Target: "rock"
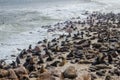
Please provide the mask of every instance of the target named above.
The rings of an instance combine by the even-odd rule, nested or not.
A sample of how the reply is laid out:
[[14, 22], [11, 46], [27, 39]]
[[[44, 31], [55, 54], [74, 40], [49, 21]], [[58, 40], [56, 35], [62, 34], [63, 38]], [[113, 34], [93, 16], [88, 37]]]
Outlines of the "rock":
[[77, 77], [77, 74], [75, 68], [76, 67], [70, 66], [63, 72], [63, 77], [66, 78], [73, 79]]

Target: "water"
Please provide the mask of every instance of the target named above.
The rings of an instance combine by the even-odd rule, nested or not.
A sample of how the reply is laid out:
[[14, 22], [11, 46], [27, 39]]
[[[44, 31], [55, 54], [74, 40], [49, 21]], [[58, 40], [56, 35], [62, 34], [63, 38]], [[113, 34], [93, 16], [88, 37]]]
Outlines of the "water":
[[[108, 12], [112, 11], [117, 12], [119, 12], [120, 7], [119, 4], [120, 0], [112, 1], [114, 0], [0, 0], [0, 59], [3, 58], [11, 59], [10, 55], [13, 54], [18, 54], [17, 48], [25, 48], [30, 44], [36, 44], [36, 42], [45, 38], [48, 36], [46, 29], [41, 28], [42, 25], [46, 25], [53, 24], [57, 22], [67, 20], [71, 18], [72, 17], [82, 16], [81, 14], [85, 11], [91, 11], [89, 12], [95, 11]], [[32, 32], [32, 34], [29, 33]]]

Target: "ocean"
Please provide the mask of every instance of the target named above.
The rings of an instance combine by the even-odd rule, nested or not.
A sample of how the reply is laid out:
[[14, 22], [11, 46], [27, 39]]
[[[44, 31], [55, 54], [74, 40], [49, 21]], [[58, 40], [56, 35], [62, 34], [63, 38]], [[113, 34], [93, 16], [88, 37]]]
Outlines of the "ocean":
[[68, 20], [73, 17], [79, 17], [77, 16], [84, 17], [82, 14], [83, 13], [86, 11], [92, 12], [92, 11], [111, 12], [111, 11], [114, 12], [118, 13], [120, 10], [120, 0], [0, 0], [0, 59], [6, 58], [7, 59], [14, 59], [9, 56], [13, 54], [16, 55], [19, 53], [17, 49], [17, 48], [24, 49], [22, 48], [27, 48], [29, 44], [34, 44], [35, 46], [36, 42], [37, 42], [44, 39], [48, 36], [47, 29], [41, 27], [41, 26], [55, 24], [55, 23], [63, 21]]

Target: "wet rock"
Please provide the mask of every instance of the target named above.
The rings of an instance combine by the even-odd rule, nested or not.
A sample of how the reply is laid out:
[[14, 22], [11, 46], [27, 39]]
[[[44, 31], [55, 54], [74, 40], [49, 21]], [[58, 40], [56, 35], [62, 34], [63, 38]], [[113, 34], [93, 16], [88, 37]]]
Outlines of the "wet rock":
[[66, 78], [73, 79], [77, 77], [77, 74], [75, 68], [76, 67], [70, 66], [63, 72], [63, 77]]

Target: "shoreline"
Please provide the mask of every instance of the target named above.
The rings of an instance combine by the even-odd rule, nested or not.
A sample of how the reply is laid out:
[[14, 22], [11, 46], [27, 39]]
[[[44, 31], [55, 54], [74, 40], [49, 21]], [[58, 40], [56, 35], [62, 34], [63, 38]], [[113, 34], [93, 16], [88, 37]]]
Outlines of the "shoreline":
[[[0, 79], [4, 80], [8, 79], [21, 80], [69, 80], [119, 80], [120, 76], [120, 52], [119, 54], [120, 46], [119, 39], [120, 41], [119, 35], [120, 31], [120, 25], [119, 21], [120, 15], [112, 13], [106, 13], [106, 14], [98, 12], [92, 12], [94, 13], [88, 15], [87, 19], [82, 21], [78, 19], [78, 21], [64, 21], [66, 22], [56, 24], [56, 29], [50, 29], [48, 30], [48, 34], [53, 31], [57, 29], [59, 33], [59, 31], [63, 31], [67, 33], [67, 34], [64, 33], [59, 35], [58, 37], [54, 37], [54, 38], [50, 40], [46, 39], [43, 40], [38, 42], [36, 46], [34, 47], [30, 44], [28, 48], [22, 50], [18, 56], [16, 57], [16, 61], [14, 61], [10, 64], [6, 65], [5, 63], [4, 65], [4, 61], [1, 61], [0, 68], [1, 70], [0, 75], [1, 75]], [[60, 25], [64, 26], [61, 29]], [[48, 35], [47, 38], [49, 37]], [[4, 74], [1, 73], [3, 72]], [[15, 75], [10, 75], [13, 74]]]
[[[21, 52], [19, 51], [27, 47], [30, 43], [31, 44], [35, 46], [39, 40], [40, 41], [41, 39], [41, 41], [47, 37], [50, 36], [48, 39], [50, 39], [50, 40], [57, 36], [57, 37], [63, 33], [56, 28], [58, 25], [56, 24], [61, 23], [63, 23], [67, 21], [70, 21], [75, 19], [75, 17], [72, 18], [60, 21], [55, 22], [51, 24], [40, 26], [40, 28], [38, 27], [34, 29], [34, 31], [32, 30], [23, 32], [19, 34], [16, 34], [12, 36], [10, 36], [10, 39], [6, 40], [1, 42], [0, 47], [1, 47], [1, 51], [0, 52], [4, 54], [4, 57], [0, 57], [0, 59], [6, 59], [9, 64], [12, 60], [16, 60], [12, 58], [15, 58], [10, 56], [13, 55], [11, 56], [16, 56]], [[31, 36], [37, 36], [33, 38], [37, 38], [35, 39], [31, 40], [33, 39], [27, 41], [27, 37], [29, 39], [33, 37]], [[46, 36], [47, 35], [50, 30], [50, 35]], [[5, 51], [7, 46], [8, 50], [9, 51]], [[40, 33], [42, 33], [40, 32], [45, 33], [41, 35]], [[7, 53], [11, 53], [9, 54], [7, 56]], [[79, 17], [76, 18], [76, 19], [77, 20]], [[20, 40], [24, 40], [24, 42], [22, 41]], [[18, 38], [19, 36], [20, 38], [20, 39]], [[13, 41], [13, 42], [10, 41], [14, 40]], [[20, 42], [20, 43], [18, 42], [19, 40]], [[65, 25], [60, 25], [63, 26]], [[66, 35], [65, 31], [64, 32]], [[84, 15], [83, 13], [82, 15]], [[40, 38], [40, 40], [38, 39]], [[40, 34], [40, 37], [39, 36]], [[22, 37], [23, 36], [25, 37]], [[25, 44], [25, 47], [24, 46]], [[3, 49], [5, 50], [2, 50]]]

